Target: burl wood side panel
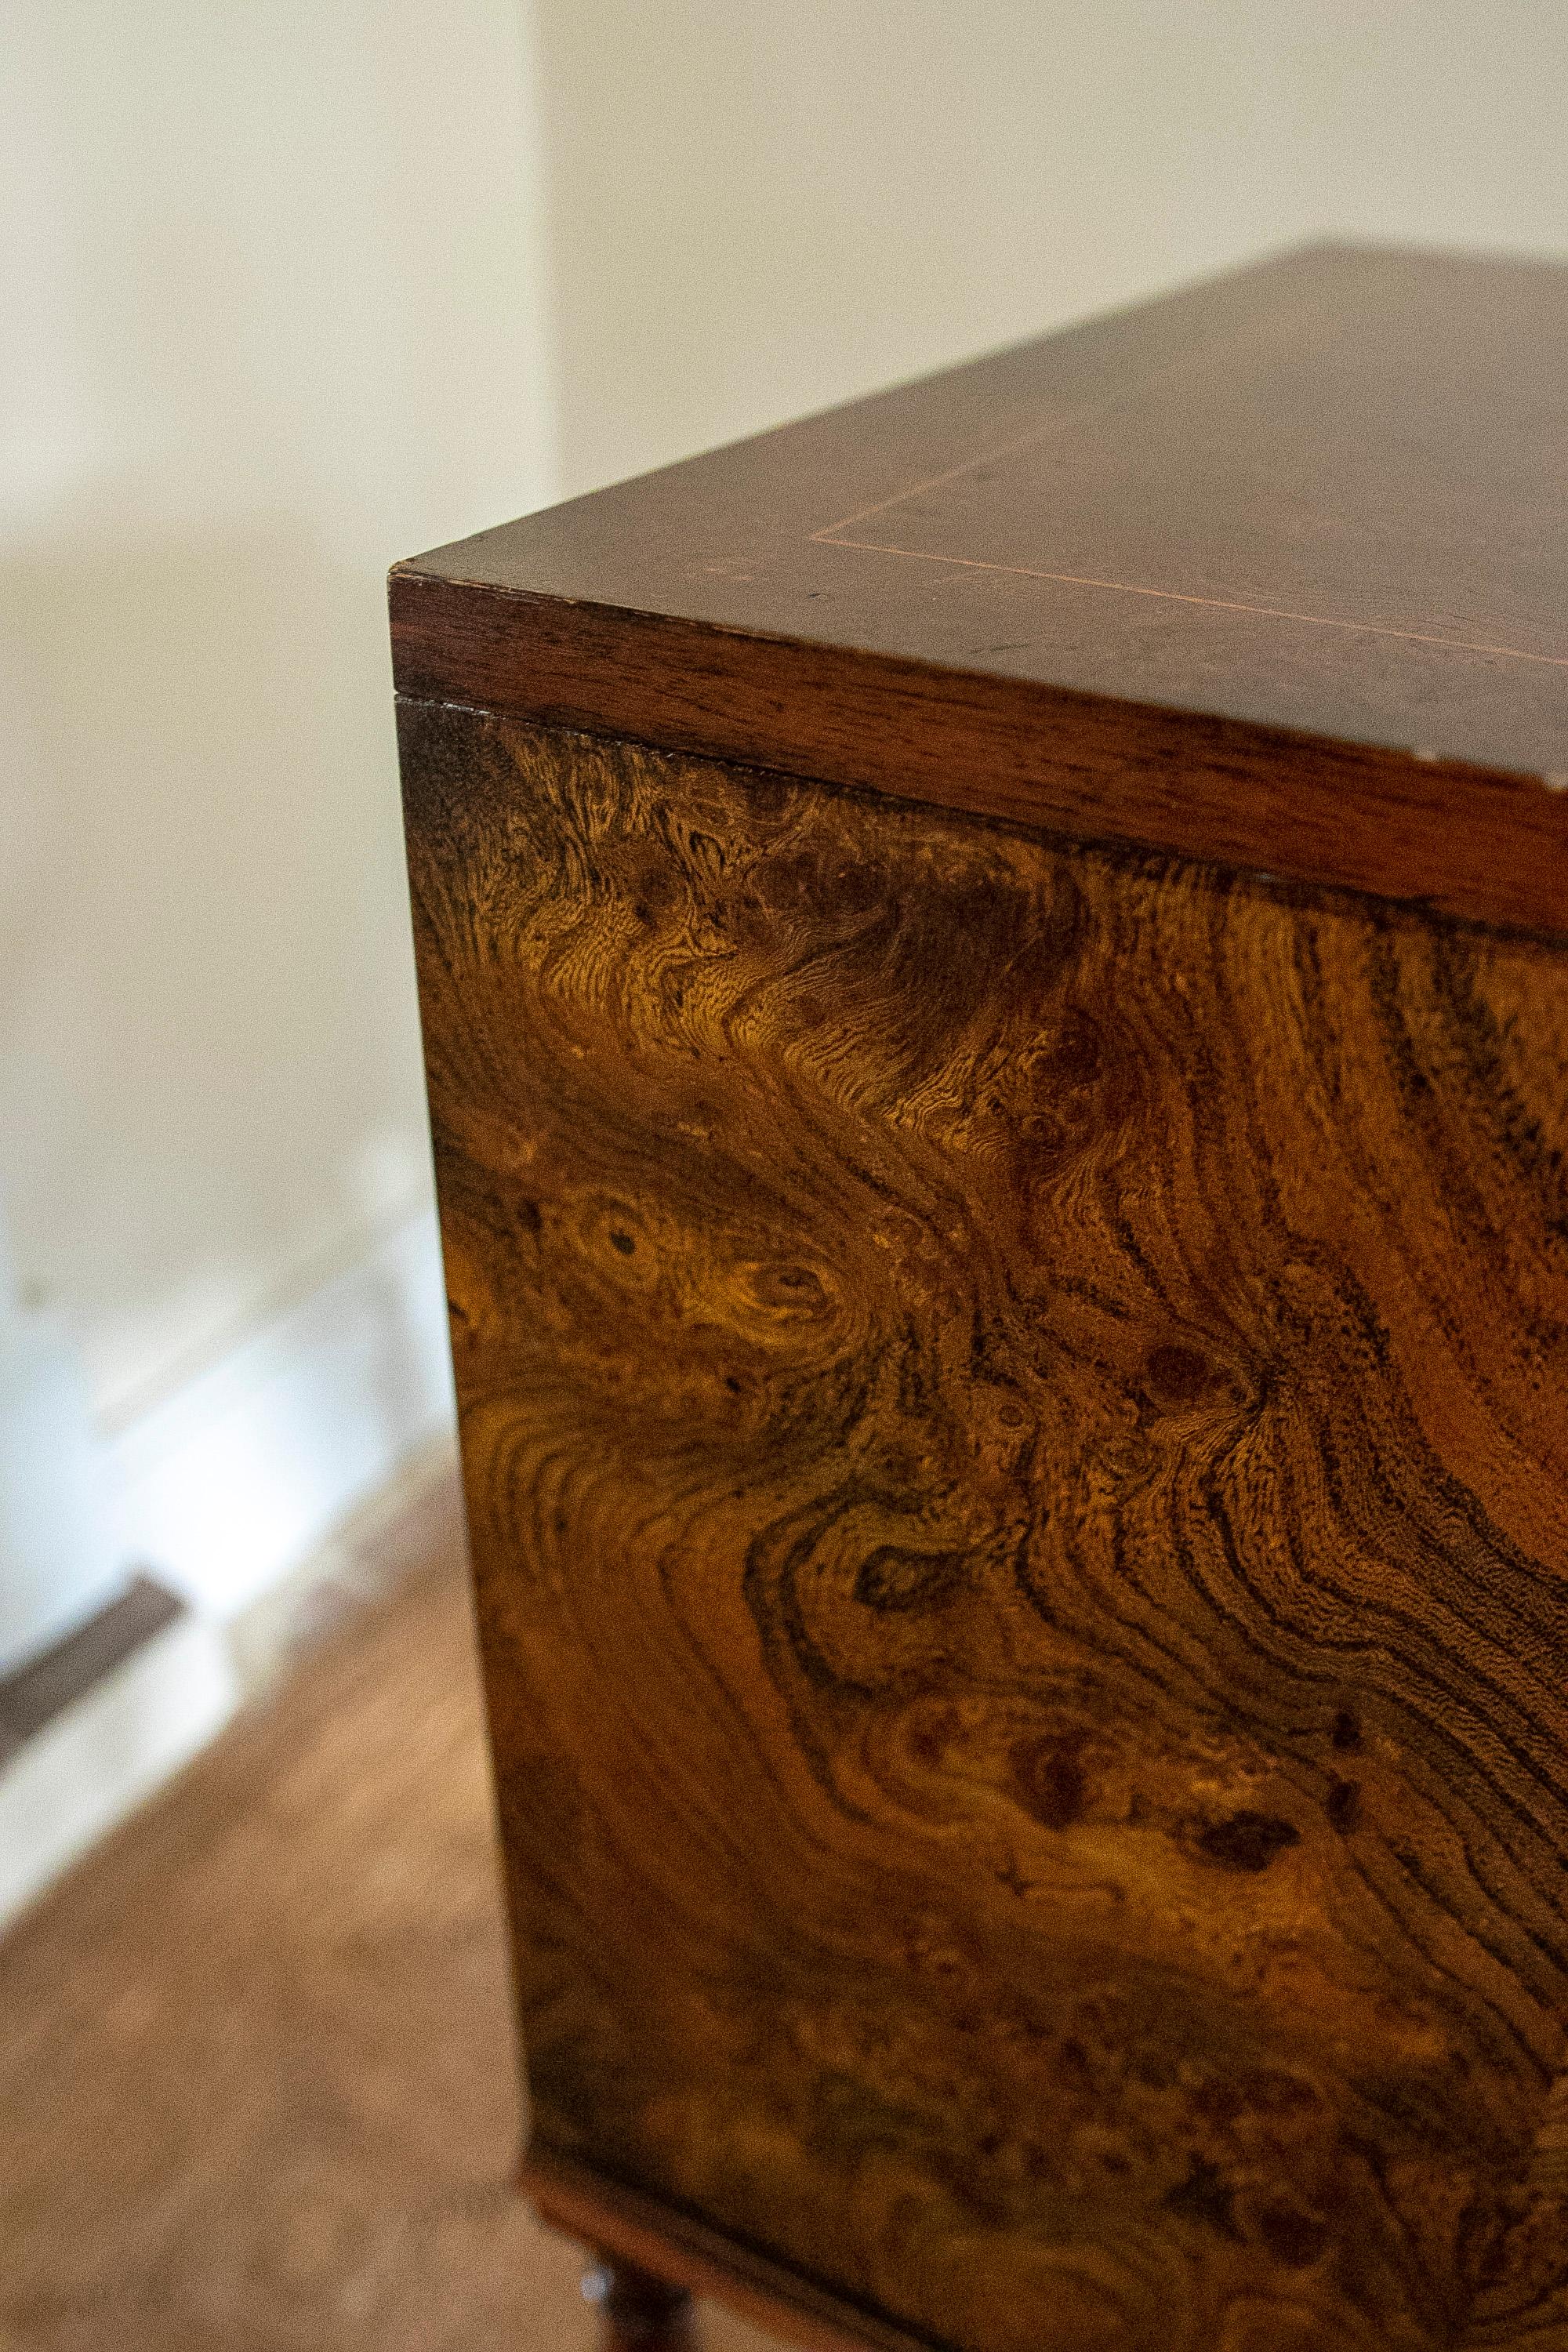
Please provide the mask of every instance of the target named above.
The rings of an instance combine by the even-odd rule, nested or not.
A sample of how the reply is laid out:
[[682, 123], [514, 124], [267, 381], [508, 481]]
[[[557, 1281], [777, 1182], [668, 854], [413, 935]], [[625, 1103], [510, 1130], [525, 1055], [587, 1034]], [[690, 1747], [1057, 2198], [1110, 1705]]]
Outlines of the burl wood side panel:
[[1033, 839], [932, 813], [426, 705], [405, 712], [412, 866], [468, 1478], [539, 2144], [685, 2209], [921, 2337], [976, 2352], [1333, 2352], [1568, 2346], [1568, 2097], [1564, 2084], [1568, 1525], [1568, 963], [1535, 944]]

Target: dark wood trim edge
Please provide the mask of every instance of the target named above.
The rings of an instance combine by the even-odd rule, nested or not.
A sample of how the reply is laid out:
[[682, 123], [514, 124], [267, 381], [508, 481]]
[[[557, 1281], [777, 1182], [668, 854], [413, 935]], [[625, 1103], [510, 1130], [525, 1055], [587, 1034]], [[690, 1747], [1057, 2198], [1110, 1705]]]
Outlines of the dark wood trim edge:
[[1368, 895], [1554, 940], [1568, 940], [1568, 794], [1533, 778], [1175, 709], [1138, 705], [845, 648], [747, 634], [666, 616], [442, 580], [404, 565], [390, 579], [395, 676], [402, 696], [462, 703], [547, 723], [885, 793], [1089, 841], [1115, 844]]
[[562, 2232], [716, 2302], [806, 2352], [934, 2352], [930, 2342], [847, 2306], [826, 2290], [640, 2191], [634, 2191], [536, 2142], [531, 2145], [520, 2167], [520, 2186], [543, 2221]]

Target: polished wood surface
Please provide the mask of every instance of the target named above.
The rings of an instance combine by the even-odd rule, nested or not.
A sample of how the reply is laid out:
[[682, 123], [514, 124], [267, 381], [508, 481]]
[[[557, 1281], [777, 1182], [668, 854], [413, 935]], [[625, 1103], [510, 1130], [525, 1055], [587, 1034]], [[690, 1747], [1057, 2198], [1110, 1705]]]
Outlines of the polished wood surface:
[[1090, 842], [1145, 845], [1318, 883], [1339, 883], [1411, 904], [1568, 940], [1568, 796], [1538, 782], [1389, 751], [1150, 709], [886, 658], [862, 656], [850, 672], [832, 651], [715, 632], [695, 624], [539, 599], [528, 603], [439, 582], [395, 580], [393, 599], [399, 672], [416, 698], [464, 701], [646, 741], [1055, 830]]
[[1285, 257], [512, 524], [398, 567], [392, 586], [398, 683], [405, 694], [483, 706], [1016, 820], [1369, 891], [1491, 921], [1568, 935], [1568, 268], [1330, 247]]
[[715, 2235], [864, 2334], [988, 2352], [1380, 2352], [1568, 2344], [1568, 2092], [1565, 2088], [1568, 1540], [1568, 968], [1554, 947], [1356, 898], [1122, 853], [477, 712], [411, 703], [403, 712], [411, 869], [467, 1475], [541, 2173], [585, 2174]]

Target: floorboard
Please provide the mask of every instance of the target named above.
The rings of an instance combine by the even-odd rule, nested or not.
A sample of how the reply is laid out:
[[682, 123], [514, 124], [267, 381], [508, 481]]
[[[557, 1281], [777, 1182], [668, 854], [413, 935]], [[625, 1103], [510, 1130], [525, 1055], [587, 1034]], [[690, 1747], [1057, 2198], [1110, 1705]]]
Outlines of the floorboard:
[[[0, 2352], [588, 2352], [595, 2319], [579, 2296], [579, 2251], [536, 2224], [510, 2187], [520, 2128], [492, 1834], [455, 1487], [444, 1486], [390, 1540], [407, 1566], [390, 1594], [318, 1640], [283, 1685], [16, 1926], [0, 1951]], [[707, 2352], [767, 2352], [767, 2339], [723, 2314], [703, 2315]]]

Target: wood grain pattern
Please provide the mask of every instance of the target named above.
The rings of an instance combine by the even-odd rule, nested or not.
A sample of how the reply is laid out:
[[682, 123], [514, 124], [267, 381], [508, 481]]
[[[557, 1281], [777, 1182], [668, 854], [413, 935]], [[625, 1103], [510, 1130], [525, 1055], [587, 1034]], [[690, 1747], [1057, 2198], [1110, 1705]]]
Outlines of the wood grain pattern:
[[390, 584], [398, 689], [1064, 831], [1425, 903], [1459, 916], [1568, 938], [1568, 293], [1562, 265], [1326, 246], [1289, 254], [565, 504], [398, 565]]
[[[1394, 748], [1299, 734], [1243, 719], [1089, 694], [1037, 681], [942, 669], [910, 658], [722, 631], [686, 619], [450, 583], [400, 570], [391, 580], [393, 644], [400, 689], [411, 698], [465, 701], [529, 719], [904, 797], [1103, 844], [1132, 845], [1359, 890], [1470, 919], [1568, 940], [1568, 793], [1533, 778]], [[1332, 643], [1318, 649], [1331, 677], [1340, 649]], [[1568, 671], [1562, 756], [1568, 764]]]
[[411, 866], [468, 1482], [539, 2147], [692, 2214], [868, 2317], [962, 2352], [1557, 2351], [1568, 2343], [1568, 2095], [1564, 2084], [1568, 1525], [1568, 969], [1555, 950], [1374, 906], [1068, 846], [906, 806], [447, 709], [405, 709]]
[[567, 626], [576, 604], [691, 621], [714, 635], [806, 644], [849, 658], [868, 653], [1131, 703], [1298, 730], [1321, 739], [1405, 747], [1524, 774], [1568, 769], [1568, 486], [1561, 458], [1568, 412], [1568, 268], [1563, 264], [1331, 244], [1289, 252], [618, 485], [416, 558], [408, 574], [551, 600]]

